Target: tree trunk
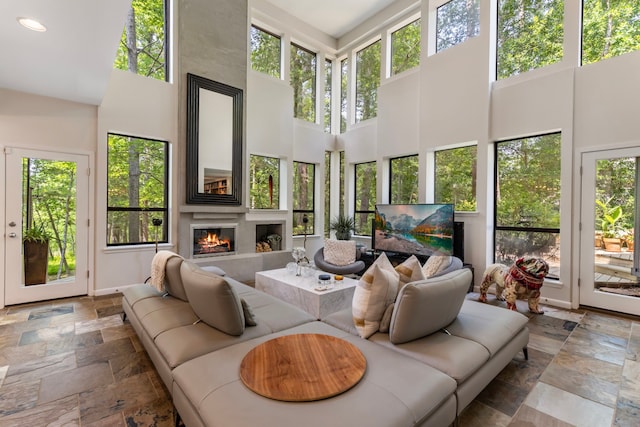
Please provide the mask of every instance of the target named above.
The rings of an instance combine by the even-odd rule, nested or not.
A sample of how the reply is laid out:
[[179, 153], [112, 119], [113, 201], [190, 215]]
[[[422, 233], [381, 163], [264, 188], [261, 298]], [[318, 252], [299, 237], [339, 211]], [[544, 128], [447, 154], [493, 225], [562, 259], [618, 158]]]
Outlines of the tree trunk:
[[138, 54], [136, 46], [137, 42], [136, 38], [135, 13], [133, 7], [131, 6], [128, 13], [125, 26], [126, 42], [126, 46], [128, 54], [128, 68], [130, 72], [137, 74], [137, 58]]
[[[136, 143], [130, 140], [128, 152], [129, 156], [128, 193], [128, 205], [130, 208], [139, 207], [139, 187], [140, 171], [138, 147]], [[128, 212], [129, 222], [128, 226], [129, 232], [129, 242], [140, 242], [140, 226], [138, 212]]]

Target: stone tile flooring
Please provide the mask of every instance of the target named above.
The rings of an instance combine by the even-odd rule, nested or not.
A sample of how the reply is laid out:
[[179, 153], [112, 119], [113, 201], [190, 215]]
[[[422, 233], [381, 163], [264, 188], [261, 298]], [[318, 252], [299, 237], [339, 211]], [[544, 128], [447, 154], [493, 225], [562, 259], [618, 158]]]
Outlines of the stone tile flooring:
[[[0, 311], [0, 426], [173, 426], [173, 413], [169, 395], [130, 324], [122, 321], [121, 296], [113, 295], [102, 297], [81, 297], [8, 307]], [[587, 310], [569, 311], [548, 307], [544, 316], [526, 313], [526, 302], [518, 300], [518, 309], [530, 318], [529, 362], [520, 353], [460, 416], [460, 427], [511, 426], [515, 427], [548, 426], [638, 426], [640, 417], [640, 319]], [[477, 298], [477, 294], [470, 293], [468, 299]], [[503, 304], [490, 298], [492, 304]]]

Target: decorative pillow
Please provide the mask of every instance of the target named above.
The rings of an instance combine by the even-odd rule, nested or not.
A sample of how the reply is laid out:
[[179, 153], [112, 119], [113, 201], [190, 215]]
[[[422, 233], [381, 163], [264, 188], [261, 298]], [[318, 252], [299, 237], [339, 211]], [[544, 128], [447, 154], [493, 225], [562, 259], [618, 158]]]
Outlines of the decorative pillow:
[[399, 292], [395, 303], [389, 327], [389, 338], [392, 343], [399, 344], [411, 341], [431, 334], [447, 326], [456, 318], [465, 298], [472, 276], [470, 269], [460, 269], [442, 276], [427, 279], [417, 282], [408, 283]]
[[441, 271], [447, 268], [451, 263], [452, 256], [441, 255], [437, 256], [435, 255], [429, 257], [422, 268], [423, 273], [426, 279], [437, 275]]
[[230, 335], [240, 336], [244, 331], [245, 325], [245, 319], [241, 302], [234, 288], [221, 276], [203, 270], [191, 262], [183, 261], [181, 268], [181, 273], [184, 287], [192, 309], [201, 320], [213, 327]]
[[385, 311], [381, 320], [379, 328], [379, 332], [386, 333], [388, 333], [395, 303], [390, 303], [387, 307]]
[[354, 263], [356, 259], [356, 242], [351, 240], [342, 240], [326, 239], [325, 242], [323, 251], [324, 259], [328, 263], [340, 266], [348, 265]]
[[399, 290], [404, 284], [409, 283], [415, 281], [422, 280], [426, 278], [422, 269], [420, 262], [416, 256], [412, 255], [403, 262], [395, 267], [395, 271], [399, 274]]
[[187, 302], [188, 300], [185, 290], [180, 272], [183, 259], [181, 256], [173, 256], [167, 260], [165, 267], [164, 289], [169, 295]]
[[394, 302], [396, 296], [399, 279], [398, 274], [393, 267], [384, 253], [382, 253], [363, 275], [359, 281], [354, 292], [352, 307], [352, 314], [355, 326], [359, 334], [363, 338], [367, 338], [379, 330], [380, 323], [385, 311], [390, 304]]
[[251, 307], [246, 301], [244, 298], [241, 298], [241, 303], [243, 311], [245, 322], [245, 326], [256, 326], [257, 324], [254, 313]]

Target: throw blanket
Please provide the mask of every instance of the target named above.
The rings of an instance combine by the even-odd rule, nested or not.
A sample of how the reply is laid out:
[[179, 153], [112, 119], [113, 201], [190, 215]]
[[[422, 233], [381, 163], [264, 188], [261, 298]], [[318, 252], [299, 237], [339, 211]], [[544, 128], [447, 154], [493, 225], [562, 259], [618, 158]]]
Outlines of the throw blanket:
[[165, 250], [161, 250], [156, 253], [152, 261], [151, 268], [151, 275], [150, 279], [149, 284], [154, 287], [160, 292], [164, 292], [165, 267], [168, 260], [173, 257], [180, 257], [180, 255], [170, 251]]

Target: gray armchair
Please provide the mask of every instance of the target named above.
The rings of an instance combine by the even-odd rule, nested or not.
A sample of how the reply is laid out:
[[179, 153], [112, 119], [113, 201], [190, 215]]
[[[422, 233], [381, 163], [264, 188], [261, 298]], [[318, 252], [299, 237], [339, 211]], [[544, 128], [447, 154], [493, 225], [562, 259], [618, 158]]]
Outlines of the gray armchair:
[[365, 268], [365, 263], [361, 260], [357, 260], [353, 263], [346, 265], [337, 265], [329, 263], [324, 259], [324, 248], [320, 248], [314, 255], [314, 262], [317, 268], [323, 271], [334, 274], [343, 275], [355, 274], [361, 271]]

